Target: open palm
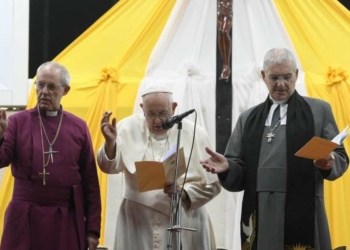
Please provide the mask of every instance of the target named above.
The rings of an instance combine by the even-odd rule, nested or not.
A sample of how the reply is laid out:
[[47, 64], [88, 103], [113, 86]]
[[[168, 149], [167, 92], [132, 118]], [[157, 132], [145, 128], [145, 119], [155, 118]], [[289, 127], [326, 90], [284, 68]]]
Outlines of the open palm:
[[209, 148], [207, 147], [205, 148], [206, 152], [211, 156], [209, 158], [205, 160], [201, 160], [200, 162], [207, 171], [213, 173], [220, 173], [224, 172], [228, 170], [229, 166], [227, 159], [223, 155], [213, 151]]

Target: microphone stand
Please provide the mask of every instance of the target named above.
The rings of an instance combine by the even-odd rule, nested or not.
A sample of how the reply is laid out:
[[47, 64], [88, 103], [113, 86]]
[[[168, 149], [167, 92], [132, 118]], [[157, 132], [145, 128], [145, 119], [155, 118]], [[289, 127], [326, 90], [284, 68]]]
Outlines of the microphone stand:
[[[173, 184], [173, 191], [171, 200], [170, 213], [169, 227], [167, 228], [168, 232], [167, 241], [167, 250], [171, 250], [172, 248], [172, 237], [173, 237], [172, 233], [175, 232], [176, 234], [176, 249], [179, 250], [181, 249], [181, 231], [184, 230], [192, 231], [196, 232], [196, 229], [187, 228], [181, 227], [181, 210], [182, 206], [181, 199], [181, 191], [179, 192], [177, 191], [176, 184], [178, 172], [179, 156], [179, 149], [181, 136], [182, 124], [181, 118], [181, 120], [176, 122], [178, 125], [178, 133], [176, 149], [175, 168]], [[174, 225], [174, 221], [176, 218], [176, 225]]]

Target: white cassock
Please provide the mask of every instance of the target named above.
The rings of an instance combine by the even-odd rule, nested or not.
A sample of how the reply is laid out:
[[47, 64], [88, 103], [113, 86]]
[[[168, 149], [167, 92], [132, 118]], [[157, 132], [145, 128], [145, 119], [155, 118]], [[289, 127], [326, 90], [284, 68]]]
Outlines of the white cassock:
[[[176, 126], [169, 130], [166, 136], [156, 138], [150, 135], [143, 114], [138, 114], [125, 118], [117, 124], [117, 149], [115, 159], [108, 159], [105, 153], [104, 144], [98, 151], [97, 160], [102, 171], [113, 175], [124, 171], [125, 177], [125, 189], [123, 200], [120, 207], [117, 222], [117, 226], [114, 249], [119, 250], [144, 249], [167, 249], [167, 229], [169, 225], [170, 199], [162, 190], [157, 190], [140, 193], [138, 187], [134, 162], [145, 160], [159, 160], [169, 147], [176, 143], [178, 134]], [[215, 240], [209, 216], [204, 205], [220, 193], [221, 188], [216, 175], [209, 174], [204, 170], [199, 161], [208, 157], [204, 147], [211, 147], [211, 143], [207, 132], [201, 127], [197, 126], [194, 145], [186, 181], [184, 188], [190, 199], [190, 204], [183, 204], [181, 214], [181, 226], [196, 229], [197, 232], [182, 230], [181, 234], [182, 250], [216, 250]], [[180, 147], [184, 147], [185, 156], [187, 164], [192, 144], [194, 124], [184, 118], [182, 125]], [[180, 176], [177, 183], [182, 183], [184, 176]], [[174, 248], [175, 241], [173, 241], [173, 250]]]

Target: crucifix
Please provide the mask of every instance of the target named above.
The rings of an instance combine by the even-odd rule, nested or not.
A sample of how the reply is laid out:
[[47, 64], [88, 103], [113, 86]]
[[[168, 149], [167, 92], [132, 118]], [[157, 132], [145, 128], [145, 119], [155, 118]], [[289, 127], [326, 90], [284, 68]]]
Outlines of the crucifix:
[[274, 135], [272, 131], [268, 133], [266, 137], [268, 138], [267, 141], [267, 143], [270, 143], [275, 136], [275, 133]]
[[49, 158], [50, 156], [51, 159], [52, 164], [53, 162], [53, 154], [55, 154], [59, 152], [57, 151], [53, 151], [52, 146], [53, 145], [50, 145], [49, 150], [49, 151], [43, 153], [46, 154], [50, 154]]
[[46, 172], [46, 168], [44, 166], [42, 174], [40, 171], [39, 175], [42, 175], [43, 179], [43, 185], [46, 185], [46, 175], [50, 175], [48, 174], [50, 173]]
[[218, 43], [222, 61], [222, 67], [221, 74], [219, 80], [223, 80], [227, 82], [229, 79], [231, 71], [230, 67], [231, 49], [232, 45], [231, 36], [231, 32], [233, 12], [232, 5], [233, 7], [233, 0], [217, 0], [217, 28], [218, 30], [217, 35]]

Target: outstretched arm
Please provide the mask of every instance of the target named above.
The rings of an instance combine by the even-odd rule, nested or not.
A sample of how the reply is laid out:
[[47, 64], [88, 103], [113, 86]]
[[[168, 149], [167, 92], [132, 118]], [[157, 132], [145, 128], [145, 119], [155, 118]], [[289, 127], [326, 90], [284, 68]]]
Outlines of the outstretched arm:
[[221, 154], [218, 153], [211, 150], [211, 149], [207, 147], [205, 148], [206, 152], [211, 156], [209, 158], [205, 160], [201, 160], [200, 162], [202, 165], [206, 170], [207, 171], [213, 173], [221, 173], [225, 172], [229, 169], [229, 165], [227, 160], [226, 157]]

